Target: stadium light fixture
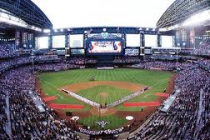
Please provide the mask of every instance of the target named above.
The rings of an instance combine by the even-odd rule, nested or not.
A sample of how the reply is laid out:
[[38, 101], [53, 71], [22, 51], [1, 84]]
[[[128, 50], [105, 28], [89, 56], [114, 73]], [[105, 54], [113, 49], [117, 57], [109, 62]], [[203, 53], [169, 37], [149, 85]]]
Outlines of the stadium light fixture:
[[164, 32], [168, 31], [167, 28], [160, 28], [159, 30], [160, 32]]
[[50, 33], [50, 29], [44, 29], [43, 32], [46, 33]]
[[3, 16], [0, 17], [0, 22], [4, 22], [8, 24], [14, 25], [22, 27], [25, 27], [26, 29], [27, 25], [17, 21], [11, 20], [7, 18], [6, 18]]
[[37, 31], [42, 32], [42, 29], [37, 27], [35, 27], [34, 30]]
[[15, 16], [9, 12], [0, 8], [0, 22], [8, 24], [17, 26], [30, 29], [33, 30], [41, 32], [43, 30], [40, 28], [36, 27], [32, 25], [27, 24], [26, 22]]

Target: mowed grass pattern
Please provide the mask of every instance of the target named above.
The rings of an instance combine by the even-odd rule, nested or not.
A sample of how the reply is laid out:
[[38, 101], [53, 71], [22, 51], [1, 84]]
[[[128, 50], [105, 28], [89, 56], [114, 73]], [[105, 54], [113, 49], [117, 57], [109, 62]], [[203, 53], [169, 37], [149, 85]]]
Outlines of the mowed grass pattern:
[[[80, 104], [85, 106], [84, 111], [88, 111], [91, 107], [76, 99], [67, 95], [60, 90], [60, 88], [68, 85], [83, 82], [89, 82], [90, 76], [94, 76], [97, 81], [114, 81], [129, 82], [136, 83], [149, 86], [151, 90], [149, 90], [137, 97], [128, 101], [129, 102], [150, 101], [154, 101], [158, 97], [154, 93], [162, 92], [166, 88], [172, 73], [168, 72], [147, 70], [131, 69], [121, 68], [123, 69], [105, 70], [88, 69], [72, 70], [59, 72], [41, 73], [39, 76], [42, 88], [47, 95], [47, 96], [51, 96], [55, 95], [59, 98], [53, 102], [55, 103], [64, 104]], [[87, 98], [94, 101], [102, 103], [105, 102], [110, 103], [121, 98], [131, 93], [129, 91], [120, 89], [110, 86], [104, 86], [100, 85], [102, 86], [93, 87], [83, 90], [78, 93]], [[121, 118], [114, 115], [104, 117], [94, 116], [90, 116], [84, 119], [80, 119], [79, 122], [80, 122], [87, 126], [90, 126], [96, 129], [99, 129], [95, 122], [101, 120], [106, 120], [112, 122], [109, 124], [107, 124], [106, 128], [112, 129], [122, 125], [126, 123], [125, 118]], [[120, 111], [139, 111], [144, 107], [131, 107], [125, 108], [122, 104], [114, 108]], [[102, 92], [109, 94], [106, 99], [104, 99], [98, 95]], [[82, 111], [80, 110], [67, 110], [72, 112], [77, 111]]]
[[117, 100], [121, 99], [126, 96], [127, 96], [132, 93], [131, 92], [127, 90], [123, 89], [119, 89], [114, 87], [105, 85], [100, 85], [102, 86], [98, 86], [86, 89], [86, 90], [79, 91], [78, 94], [83, 97], [84, 97], [93, 101], [104, 105], [105, 103], [108, 104], [112, 103]]
[[[90, 76], [94, 76], [97, 81], [120, 81], [136, 83], [149, 86], [151, 90], [149, 90], [143, 94], [131, 100], [130, 101], [130, 102], [137, 101], [153, 101], [157, 98], [156, 97], [153, 93], [162, 92], [166, 88], [172, 73], [168, 72], [159, 71], [143, 70], [135, 69], [131, 69], [121, 68], [123, 69], [105, 70], [87, 69], [73, 70], [58, 72], [41, 73], [39, 76], [41, 83], [42, 88], [47, 95], [48, 96], [53, 96], [55, 95], [59, 98], [54, 102], [56, 103], [67, 104], [85, 104], [71, 97], [70, 97], [61, 91], [60, 88], [68, 85], [83, 82], [89, 82]], [[90, 94], [90, 98], [94, 99], [96, 94], [92, 94], [92, 98]], [[117, 94], [120, 96], [119, 98], [123, 96]], [[101, 91], [104, 92], [108, 92], [106, 91]]]

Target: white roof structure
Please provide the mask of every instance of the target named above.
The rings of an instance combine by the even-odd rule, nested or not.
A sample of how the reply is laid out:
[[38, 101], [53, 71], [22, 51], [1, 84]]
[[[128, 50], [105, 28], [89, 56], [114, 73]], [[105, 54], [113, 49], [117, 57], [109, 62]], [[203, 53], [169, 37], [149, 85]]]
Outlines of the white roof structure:
[[48, 17], [52, 21], [54, 28], [77, 27], [84, 27], [111, 26], [140, 27], [156, 27], [157, 22], [161, 16], [166, 10], [175, 0], [32, 0]]

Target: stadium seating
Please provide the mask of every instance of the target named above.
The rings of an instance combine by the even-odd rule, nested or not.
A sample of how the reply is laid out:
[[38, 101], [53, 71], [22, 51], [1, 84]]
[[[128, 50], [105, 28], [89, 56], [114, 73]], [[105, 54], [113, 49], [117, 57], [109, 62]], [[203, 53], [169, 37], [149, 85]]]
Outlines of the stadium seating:
[[210, 107], [208, 103], [210, 98], [209, 93], [210, 75], [209, 72], [203, 69], [198, 65], [192, 66], [180, 72], [176, 79], [176, 83], [175, 87], [178, 89], [181, 89], [181, 92], [178, 96], [167, 114], [160, 111], [156, 111], [156, 113], [151, 116], [143, 128], [139, 131], [137, 135], [130, 138], [130, 140], [143, 139], [166, 139], [164, 140], [170, 139], [202, 139], [206, 140], [210, 138], [209, 127], [210, 119], [209, 115], [210, 111]]
[[6, 43], [1, 43], [0, 41], [0, 59], [4, 58], [8, 58], [17, 57], [19, 54], [15, 51], [14, 50], [14, 44]]
[[[202, 60], [198, 61], [194, 64], [186, 62], [180, 63], [181, 62], [149, 61], [141, 61], [136, 59], [126, 58], [117, 58], [112, 62], [124, 62], [122, 63], [139, 62], [132, 67], [145, 69], [168, 70], [166, 71], [175, 70], [178, 68], [182, 70], [177, 76], [175, 83], [175, 87], [182, 90], [176, 99], [168, 113], [164, 113], [158, 110], [148, 119], [144, 127], [135, 135], [128, 139], [166, 139], [170, 138], [177, 139], [193, 139], [191, 138], [204, 139], [210, 136], [209, 129], [210, 117], [209, 119], [210, 107], [208, 103], [210, 100], [209, 92], [210, 76], [209, 72], [204, 69], [210, 68], [210, 60]], [[8, 139], [12, 136], [15, 139], [78, 139], [71, 128], [71, 124], [64, 120], [61, 120], [53, 110], [44, 105], [46, 111], [42, 113], [39, 112], [27, 90], [35, 91], [35, 78], [32, 73], [33, 65], [31, 65], [33, 59], [29, 56], [18, 57], [0, 62], [2, 75], [0, 78], [0, 85], [8, 85], [1, 89], [0, 100], [1, 107], [0, 109], [1, 133], [0, 132], [1, 138]], [[57, 71], [78, 68], [87, 62], [96, 63], [95, 59], [74, 58], [67, 61], [62, 61], [56, 56], [35, 56], [35, 62], [44, 62], [43, 64], [35, 63], [34, 68], [38, 71]], [[123, 129], [117, 129], [106, 133], [110, 134], [115, 134], [123, 131]], [[87, 131], [84, 129], [80, 129], [81, 132], [93, 134], [97, 134], [99, 132]], [[60, 60], [58, 62], [53, 60]]]
[[206, 38], [208, 39], [204, 39], [200, 44], [194, 51], [193, 54], [198, 55], [208, 55], [206, 56], [210, 55], [210, 38]]

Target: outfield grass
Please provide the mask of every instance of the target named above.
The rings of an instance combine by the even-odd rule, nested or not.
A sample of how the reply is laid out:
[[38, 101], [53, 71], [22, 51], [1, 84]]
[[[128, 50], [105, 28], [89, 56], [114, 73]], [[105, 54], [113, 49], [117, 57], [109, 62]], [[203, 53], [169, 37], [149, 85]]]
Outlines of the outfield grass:
[[[104, 70], [88, 69], [72, 70], [59, 72], [41, 73], [39, 76], [41, 83], [41, 85], [45, 93], [47, 93], [47, 96], [51, 96], [55, 95], [59, 98], [54, 102], [56, 103], [69, 104], [85, 104], [72, 97], [67, 97], [64, 93], [60, 91], [60, 88], [67, 85], [83, 82], [89, 82], [90, 77], [94, 75], [96, 80], [99, 81], [118, 81], [131, 82], [149, 86], [151, 89], [147, 91], [143, 94], [131, 100], [130, 101], [130, 102], [137, 101], [152, 101], [156, 99], [156, 97], [153, 93], [162, 92], [166, 88], [169, 80], [172, 74], [172, 73], [168, 72], [156, 71], [145, 70], [133, 69], [128, 69], [122, 68], [124, 69]], [[89, 95], [88, 95], [90, 99], [95, 99], [96, 97], [93, 90], [93, 94]], [[104, 89], [100, 87], [100, 92], [107, 92], [106, 86], [104, 86]], [[85, 91], [90, 92], [92, 90], [86, 89], [88, 90]], [[123, 96], [119, 94], [118, 94], [121, 98]]]
[[[48, 96], [52, 96], [56, 95], [58, 98], [53, 103], [66, 104], [80, 104], [85, 106], [84, 111], [88, 111], [91, 107], [76, 99], [72, 97], [68, 96], [64, 93], [60, 91], [60, 88], [68, 85], [83, 82], [89, 82], [90, 76], [94, 76], [97, 81], [113, 81], [130, 82], [145, 85], [150, 87], [150, 89], [139, 96], [132, 99], [127, 102], [153, 101], [158, 97], [154, 93], [162, 92], [166, 88], [172, 73], [168, 72], [132, 69], [121, 68], [123, 69], [105, 70], [88, 69], [72, 70], [59, 72], [41, 73], [39, 76], [42, 88], [47, 95]], [[109, 104], [116, 100], [120, 99], [125, 96], [129, 95], [131, 92], [127, 90], [117, 88], [110, 86], [100, 85], [102, 86], [91, 87], [85, 90], [79, 91], [78, 95], [79, 94], [91, 100], [99, 103], [103, 103], [105, 102]], [[126, 123], [125, 118], [116, 117], [115, 115], [110, 115], [112, 116], [107, 116], [102, 118], [97, 116], [91, 116], [87, 118], [79, 120], [80, 122], [87, 125], [98, 128], [96, 124], [95, 126], [95, 121], [100, 120], [107, 120], [113, 122], [105, 127], [111, 129]], [[122, 104], [114, 108], [121, 111], [140, 111], [143, 107], [131, 107], [125, 108]], [[99, 96], [99, 94], [103, 92], [109, 94], [106, 99]], [[67, 110], [73, 112], [78, 110]]]

